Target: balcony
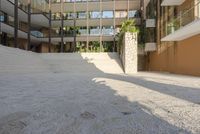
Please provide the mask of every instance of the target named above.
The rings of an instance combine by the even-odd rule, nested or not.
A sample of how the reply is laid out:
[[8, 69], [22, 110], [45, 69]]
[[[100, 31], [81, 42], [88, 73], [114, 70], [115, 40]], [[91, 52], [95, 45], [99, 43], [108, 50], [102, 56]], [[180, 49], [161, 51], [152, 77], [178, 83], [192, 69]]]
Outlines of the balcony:
[[[48, 14], [47, 14], [43, 12], [35, 12], [35, 10], [32, 10], [31, 21], [32, 24], [38, 26], [42, 26], [47, 27], [48, 25], [49, 20], [48, 19]], [[23, 3], [24, 0], [19, 0], [19, 4], [18, 15], [19, 21], [28, 22], [28, 17], [26, 4], [28, 3], [25, 2]], [[0, 4], [1, 4], [1, 10], [6, 13], [10, 16], [14, 16], [14, 1], [8, 0], [10, 1], [6, 0], [2, 0]]]
[[145, 43], [145, 52], [151, 52], [156, 51], [156, 43], [152, 42], [153, 43]]
[[[126, 10], [129, 3], [129, 9], [139, 10], [140, 8], [140, 0], [130, 0], [129, 2], [126, 0], [116, 0], [114, 3], [114, 0], [101, 1], [92, 1], [88, 0], [88, 2], [85, 0], [83, 1], [71, 1], [64, 2], [64, 12], [69, 12], [74, 10], [74, 6], [77, 12], [78, 11], [86, 11], [88, 6], [88, 10], [91, 11], [96, 11], [100, 10], [100, 6], [102, 8], [102, 10], [111, 10], [114, 8], [114, 4], [116, 10]], [[60, 8], [60, 1], [58, 2], [53, 2], [52, 5], [52, 11], [55, 12], [59, 12]], [[99, 5], [103, 5], [101, 6]]]
[[157, 50], [156, 41], [156, 28], [154, 27], [148, 27], [147, 29], [146, 27], [145, 38], [145, 52], [152, 52]]
[[166, 28], [166, 36], [161, 39], [161, 41], [180, 41], [191, 37], [196, 35], [200, 34], [200, 28], [199, 30], [200, 22], [200, 1], [193, 6], [193, 7], [188, 10], [184, 12], [180, 12], [180, 15], [179, 13], [178, 17], [172, 19], [167, 23]]
[[[12, 25], [1, 22], [0, 21], [1, 32], [4, 32], [11, 35], [14, 35], [14, 27]], [[20, 29], [18, 31], [18, 37], [23, 39], [27, 39], [27, 32]], [[42, 41], [38, 38], [32, 35], [31, 36], [31, 42], [37, 43]]]
[[146, 28], [156, 27], [156, 23], [155, 19], [146, 19]]
[[161, 4], [161, 6], [177, 6], [182, 4], [185, 0], [163, 0]]

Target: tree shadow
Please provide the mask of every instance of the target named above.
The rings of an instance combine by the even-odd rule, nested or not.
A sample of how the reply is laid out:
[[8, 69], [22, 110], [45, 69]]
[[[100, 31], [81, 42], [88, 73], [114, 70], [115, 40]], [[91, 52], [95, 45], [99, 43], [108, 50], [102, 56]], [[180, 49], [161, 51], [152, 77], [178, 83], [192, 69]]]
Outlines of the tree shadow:
[[[188, 89], [174, 85], [170, 85], [148, 81], [138, 77], [113, 74], [107, 74], [98, 69], [93, 63], [90, 63], [89, 58], [84, 58], [79, 54], [74, 54], [71, 59], [66, 58], [55, 58], [53, 62], [48, 61], [51, 67], [52, 74], [39, 73], [30, 76], [26, 74], [13, 76], [11, 81], [17, 81], [17, 84], [20, 84], [20, 89], [18, 89], [14, 82], [8, 85], [2, 76], [0, 78], [0, 83], [4, 87], [0, 87], [0, 91], [2, 96], [4, 95], [3, 102], [7, 102], [7, 105], [15, 105], [11, 111], [6, 109], [7, 115], [2, 117], [0, 113], [0, 134], [12, 132], [16, 134], [29, 133], [33, 133], [37, 134], [42, 133], [69, 134], [164, 134], [176, 134], [181, 133], [188, 134], [193, 132], [171, 124], [163, 118], [156, 115], [148, 108], [138, 101], [131, 101], [125, 96], [120, 95], [114, 88], [106, 83], [106, 79], [110, 79], [115, 81], [124, 82], [132, 83], [146, 88], [183, 99], [182, 94], [178, 90], [183, 90], [187, 92], [194, 89]], [[18, 118], [11, 119], [14, 113], [25, 112], [29, 110], [28, 117]], [[167, 87], [176, 89], [178, 94], [174, 95], [171, 90], [163, 91], [163, 87]], [[4, 91], [6, 87], [9, 88], [17, 88], [13, 91]], [[196, 101], [189, 98], [184, 98], [191, 101]], [[5, 120], [5, 118], [10, 120], [1, 122], [2, 119]], [[24, 92], [21, 94], [15, 92], [17, 92]], [[5, 96], [9, 94], [9, 98]], [[16, 101], [9, 101], [10, 99]], [[22, 125], [24, 127], [17, 127]], [[0, 109], [1, 114], [2, 109]]]
[[[141, 86], [150, 90], [156, 91], [164, 94], [168, 95], [184, 100], [188, 101], [193, 103], [200, 104], [200, 88], [195, 88], [183, 86], [170, 84], [160, 83], [161, 82], [152, 81], [148, 80], [143, 77], [139, 76], [130, 76], [126, 75], [125, 77], [118, 77], [122, 75], [114, 74], [108, 74], [107, 72], [106, 77], [107, 78], [123, 81], [135, 84]], [[122, 66], [119, 60], [116, 60], [116, 57], [114, 57], [111, 53], [109, 54], [108, 54], [110, 58], [116, 61], [121, 68], [122, 68]], [[97, 68], [98, 71], [95, 72], [101, 72], [101, 71]], [[146, 75], [145, 77], [147, 77]], [[87, 62], [87, 59], [86, 60]]]
[[[90, 88], [90, 90], [86, 89], [84, 85], [83, 90], [88, 90], [85, 94], [87, 98], [85, 102], [82, 102], [84, 106], [83, 111], [86, 111], [95, 115], [95, 119], [89, 123], [88, 128], [89, 126], [89, 133], [102, 134], [137, 134], [135, 133], [142, 134], [159, 134], [164, 133], [169, 134], [174, 133], [183, 133], [187, 134], [192, 133], [189, 131], [171, 124], [165, 120], [161, 117], [154, 115], [150, 109], [136, 101], [131, 101], [125, 96], [118, 95], [117, 91], [107, 84], [103, 79], [109, 79], [128, 82], [148, 88], [152, 91], [155, 85], [161, 83], [148, 83], [148, 81], [134, 77], [118, 75], [114, 74], [107, 74], [103, 72], [92, 63], [89, 63], [90, 58], [86, 58], [81, 60], [82, 67], [84, 67], [85, 71], [77, 72], [80, 77], [84, 76], [84, 79], [88, 79], [86, 88]], [[86, 127], [79, 124], [80, 128], [74, 133], [81, 133], [81, 130]], [[59, 134], [65, 131], [65, 132], [70, 130], [67, 126], [60, 130]], [[115, 59], [115, 56], [110, 58]], [[101, 78], [99, 81], [96, 79]], [[169, 93], [167, 92], [161, 92], [164, 93]], [[145, 84], [147, 81], [147, 86]], [[69, 129], [64, 129], [64, 128], [68, 128]], [[153, 86], [150, 85], [153, 84]]]
[[154, 81], [146, 80], [145, 78], [137, 76], [126, 76], [125, 80], [123, 77], [118, 77], [118, 75], [113, 75], [107, 74], [107, 77], [113, 79], [115, 79], [131, 83], [141, 86], [150, 90], [159, 92], [163, 94], [169, 95], [180, 99], [188, 101], [193, 103], [200, 104], [200, 89], [198, 88], [187, 87], [183, 86], [168, 84], [158, 82]]

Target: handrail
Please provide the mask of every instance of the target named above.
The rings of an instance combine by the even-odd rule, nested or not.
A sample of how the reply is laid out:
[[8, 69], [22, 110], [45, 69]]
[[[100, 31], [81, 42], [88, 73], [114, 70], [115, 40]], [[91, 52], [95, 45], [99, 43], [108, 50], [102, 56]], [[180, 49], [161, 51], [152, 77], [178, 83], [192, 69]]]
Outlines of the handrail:
[[198, 2], [193, 6], [189, 9], [182, 13], [181, 11], [180, 14], [175, 20], [181, 19], [182, 17], [188, 13], [193, 9], [200, 4], [200, 0], [198, 0]]
[[[196, 3], [189, 9], [183, 12], [180, 12], [178, 16], [173, 18], [168, 22], [166, 26], [167, 28], [166, 35], [168, 35], [175, 32], [175, 31], [188, 24], [197, 19], [199, 19], [200, 19], [200, 0], [198, 0], [197, 3]], [[194, 11], [195, 14], [195, 10], [194, 10], [197, 6], [198, 8], [198, 13], [199, 13], [197, 17], [197, 18], [196, 17], [195, 15], [193, 19], [193, 16], [188, 16], [188, 12], [189, 13], [192, 11]]]
[[198, 0], [198, 2], [192, 7], [186, 11], [182, 14], [180, 15], [185, 15], [186, 14], [193, 9], [200, 4], [200, 0]]

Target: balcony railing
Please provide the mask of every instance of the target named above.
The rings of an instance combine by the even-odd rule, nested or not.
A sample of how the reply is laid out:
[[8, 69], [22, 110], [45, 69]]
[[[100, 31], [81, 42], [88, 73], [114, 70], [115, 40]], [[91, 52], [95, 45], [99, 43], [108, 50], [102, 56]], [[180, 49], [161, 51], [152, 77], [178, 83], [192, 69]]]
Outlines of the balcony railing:
[[167, 31], [166, 29], [166, 35], [167, 35], [171, 34], [185, 26], [192, 22], [196, 21], [196, 20], [200, 19], [200, 0], [194, 5], [194, 6], [189, 9], [185, 11], [179, 13], [181, 14], [177, 15], [179, 16], [172, 19], [167, 23], [166, 27]]
[[[0, 22], [1, 22], [10, 26], [14, 27], [15, 26], [14, 23], [14, 17], [10, 16], [5, 13], [1, 11], [0, 12]], [[22, 31], [27, 33], [28, 29], [28, 28], [27, 24], [21, 21], [18, 22], [19, 26], [18, 24], [18, 29]]]

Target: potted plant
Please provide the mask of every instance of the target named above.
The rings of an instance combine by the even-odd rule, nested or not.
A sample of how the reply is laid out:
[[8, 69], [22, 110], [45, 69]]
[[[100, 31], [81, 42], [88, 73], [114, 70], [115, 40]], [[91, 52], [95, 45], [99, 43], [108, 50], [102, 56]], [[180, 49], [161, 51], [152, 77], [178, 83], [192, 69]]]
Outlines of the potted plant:
[[139, 33], [139, 30], [136, 26], [135, 20], [133, 19], [129, 20], [126, 20], [123, 22], [121, 27], [119, 33], [118, 33], [116, 38], [118, 42], [118, 46], [119, 50], [118, 50], [121, 55], [121, 47], [123, 43], [123, 38], [126, 32], [135, 33]]
[[177, 19], [172, 19], [168, 25], [168, 35], [170, 33], [174, 33], [177, 29], [179, 25], [179, 23]]

